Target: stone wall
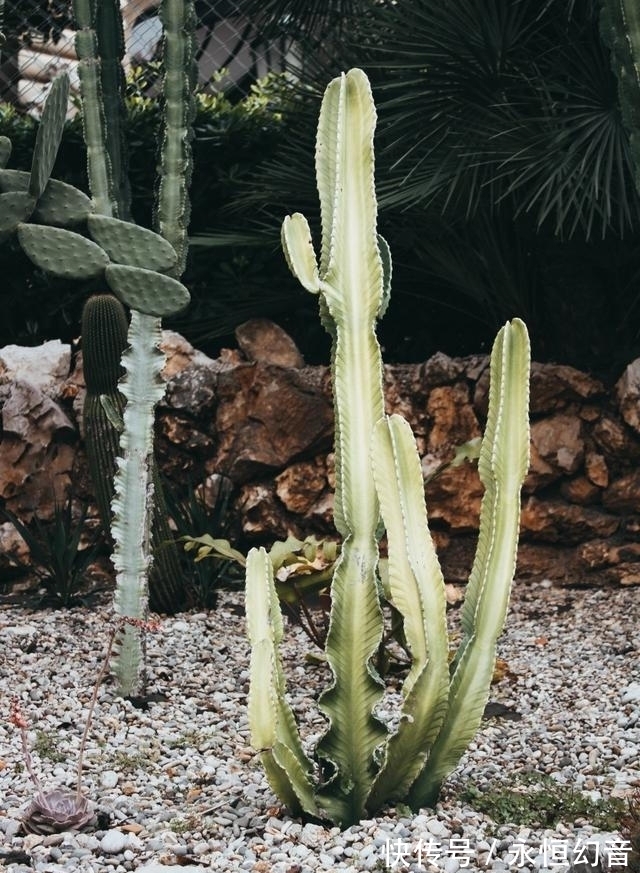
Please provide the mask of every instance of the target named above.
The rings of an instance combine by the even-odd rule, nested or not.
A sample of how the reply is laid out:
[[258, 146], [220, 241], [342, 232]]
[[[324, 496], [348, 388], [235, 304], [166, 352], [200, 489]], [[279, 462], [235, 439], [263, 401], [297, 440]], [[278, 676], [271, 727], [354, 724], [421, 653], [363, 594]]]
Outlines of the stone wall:
[[[306, 366], [291, 340], [271, 322], [253, 321], [237, 329], [238, 348], [212, 361], [176, 334], [165, 333], [167, 392], [158, 414], [158, 453], [162, 468], [178, 490], [188, 483], [206, 483], [220, 473], [234, 483], [238, 533], [246, 542], [266, 542], [292, 534], [332, 535], [333, 422], [328, 368]], [[632, 362], [612, 391], [588, 375], [566, 366], [533, 363], [531, 385], [531, 468], [524, 487], [519, 575], [549, 578], [565, 584], [640, 583], [640, 363]], [[36, 349], [8, 347], [0, 351], [0, 408], [3, 416], [0, 449], [0, 499], [21, 517], [51, 517], [55, 500], [61, 500], [72, 488], [79, 497], [91, 497], [79, 423], [84, 390], [80, 354], [54, 341]], [[487, 357], [477, 356], [455, 360], [438, 353], [423, 364], [386, 366], [385, 389], [388, 412], [401, 412], [415, 429], [425, 476], [451, 458], [456, 446], [481, 434], [486, 411], [488, 382]], [[452, 581], [465, 580], [472, 559], [482, 491], [474, 465], [447, 468], [427, 485], [427, 506], [447, 577]], [[0, 570], [25, 559], [24, 550], [8, 524], [0, 526]]]

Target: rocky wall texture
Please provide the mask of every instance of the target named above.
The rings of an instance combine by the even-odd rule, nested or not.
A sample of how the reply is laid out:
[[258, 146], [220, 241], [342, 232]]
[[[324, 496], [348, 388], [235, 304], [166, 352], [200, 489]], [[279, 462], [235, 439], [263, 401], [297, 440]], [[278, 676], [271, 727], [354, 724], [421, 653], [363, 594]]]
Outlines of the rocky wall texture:
[[[160, 466], [179, 492], [223, 474], [234, 483], [237, 533], [247, 542], [268, 542], [289, 534], [331, 536], [334, 474], [332, 449], [333, 421], [328, 368], [306, 365], [289, 337], [269, 322], [255, 320], [237, 329], [238, 348], [211, 360], [176, 334], [165, 333], [167, 391], [157, 421]], [[523, 492], [519, 575], [549, 578], [565, 584], [640, 584], [640, 362], [632, 362], [612, 390], [586, 374], [566, 366], [533, 363], [531, 385], [531, 467]], [[0, 350], [0, 500], [21, 517], [51, 518], [54, 505], [72, 490], [81, 498], [91, 498], [79, 422], [84, 390], [81, 354], [55, 341], [34, 349], [10, 347]], [[483, 355], [456, 360], [439, 353], [422, 364], [385, 367], [386, 411], [404, 414], [417, 436], [425, 477], [451, 458], [457, 445], [481, 434], [487, 405], [488, 361]], [[465, 581], [472, 558], [482, 491], [475, 467], [467, 463], [445, 470], [427, 484], [427, 507], [447, 577], [452, 581]], [[24, 547], [9, 524], [0, 525], [0, 571], [26, 560]]]

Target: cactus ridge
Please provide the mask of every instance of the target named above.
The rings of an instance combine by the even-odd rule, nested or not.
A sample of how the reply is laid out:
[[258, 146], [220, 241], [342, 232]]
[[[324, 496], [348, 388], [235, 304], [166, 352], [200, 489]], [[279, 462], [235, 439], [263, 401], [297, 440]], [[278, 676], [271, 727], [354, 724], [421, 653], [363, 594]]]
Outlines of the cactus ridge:
[[194, 32], [196, 16], [193, 0], [162, 0], [160, 16], [164, 29], [163, 55], [165, 64], [163, 87], [165, 132], [160, 146], [159, 161], [159, 178], [157, 186], [154, 225], [160, 234], [171, 243], [177, 254], [178, 261], [174, 273], [178, 277], [184, 272], [188, 245], [187, 231], [190, 215], [190, 202], [188, 194], [192, 171], [192, 156], [191, 141], [193, 137], [192, 123], [195, 116], [195, 104], [193, 93], [197, 82], [196, 47]]
[[35, 202], [28, 192], [12, 191], [0, 194], [0, 233], [14, 233], [20, 224], [30, 215], [34, 208]]
[[110, 182], [111, 190], [111, 199], [115, 207], [115, 214], [121, 219], [130, 220], [131, 192], [128, 174], [128, 151], [124, 132], [127, 116], [124, 98], [126, 83], [122, 62], [125, 52], [125, 42], [119, 0], [102, 0], [96, 6], [93, 14], [97, 39], [97, 49], [100, 61], [100, 83], [105, 140], [104, 145], [111, 172]]
[[190, 301], [190, 295], [186, 287], [171, 277], [149, 270], [110, 263], [105, 272], [105, 278], [112, 291], [130, 308], [149, 316], [160, 317], [172, 315], [184, 309]]
[[82, 341], [84, 374], [87, 391], [92, 394], [110, 394], [117, 390], [118, 382], [124, 372], [121, 362], [121, 356], [127, 346], [128, 323], [124, 308], [120, 301], [110, 294], [98, 294], [89, 298], [85, 304], [82, 317]]
[[97, 244], [78, 234], [64, 229], [32, 224], [19, 224], [18, 229], [18, 238], [23, 251], [36, 266], [43, 270], [61, 278], [78, 279], [86, 279], [98, 277], [103, 273], [109, 262], [108, 256]]
[[177, 257], [170, 243], [151, 230], [121, 220], [95, 214], [89, 217], [88, 228], [93, 239], [105, 250], [112, 261], [123, 265], [161, 272], [169, 270], [176, 265]]
[[87, 150], [87, 166], [91, 192], [95, 201], [97, 212], [111, 216], [118, 209], [113, 197], [113, 173], [110, 159], [105, 146], [106, 136], [106, 122], [102, 97], [97, 35], [95, 30], [97, 7], [95, 0], [73, 0], [73, 9], [77, 27], [75, 41], [76, 54], [79, 60], [78, 68], [81, 90], [83, 134]]

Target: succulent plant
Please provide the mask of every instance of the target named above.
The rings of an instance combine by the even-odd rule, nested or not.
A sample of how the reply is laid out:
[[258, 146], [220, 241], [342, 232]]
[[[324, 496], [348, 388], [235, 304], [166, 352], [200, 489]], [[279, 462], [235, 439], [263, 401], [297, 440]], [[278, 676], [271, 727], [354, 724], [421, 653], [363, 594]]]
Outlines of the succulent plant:
[[[164, 127], [160, 144], [156, 213], [157, 234], [122, 221], [129, 213], [124, 140], [120, 123], [123, 115], [122, 20], [118, 0], [74, 0], [84, 125], [88, 154], [90, 186], [96, 202], [96, 215], [89, 220], [89, 233], [111, 260], [103, 273], [108, 286], [132, 310], [127, 347], [122, 359], [125, 374], [119, 386], [126, 401], [114, 487], [112, 531], [117, 582], [115, 606], [118, 615], [144, 618], [148, 608], [148, 587], [152, 561], [152, 518], [160, 494], [153, 459], [155, 405], [165, 393], [160, 374], [165, 358], [159, 350], [161, 318], [187, 306], [190, 294], [178, 280], [185, 266], [189, 212], [188, 190], [191, 173], [191, 128], [194, 112], [193, 92], [196, 82], [195, 45], [195, 14], [193, 0], [161, 0], [160, 15], [164, 28], [163, 53], [163, 89]], [[143, 682], [143, 650], [137, 629], [127, 627], [115, 663], [121, 694], [128, 696], [140, 694]], [[167, 599], [172, 599], [174, 609], [185, 600], [176, 560], [173, 577], [168, 571], [162, 574]]]
[[[295, 812], [348, 826], [392, 801], [408, 802], [413, 809], [432, 804], [480, 724], [493, 674], [497, 639], [504, 623], [515, 566], [522, 482], [528, 466], [528, 399], [529, 343], [525, 325], [517, 319], [501, 328], [492, 350], [489, 410], [479, 458], [479, 474], [485, 487], [477, 552], [462, 612], [463, 636], [450, 668], [444, 582], [428, 527], [421, 465], [411, 428], [401, 416], [384, 414], [381, 352], [375, 334], [375, 321], [384, 314], [390, 295], [391, 261], [387, 245], [377, 234], [373, 143], [375, 108], [366, 74], [356, 69], [333, 80], [326, 89], [320, 113], [316, 151], [316, 172], [321, 208], [321, 254], [316, 261], [309, 225], [300, 213], [284, 219], [283, 244], [288, 264], [305, 289], [319, 296], [321, 318], [332, 339], [332, 380], [335, 416], [336, 483], [334, 521], [343, 543], [331, 580], [331, 613], [325, 651], [333, 679], [318, 703], [329, 724], [316, 749], [317, 764], [306, 754], [288, 703], [279, 649], [283, 628], [272, 563], [266, 549], [252, 549], [247, 558], [246, 581], [247, 626], [251, 645], [249, 712], [252, 745], [258, 750], [274, 793]], [[388, 586], [391, 603], [404, 619], [403, 632], [413, 661], [403, 687], [403, 702], [397, 727], [392, 731], [375, 711], [385, 689], [373, 662], [384, 633], [378, 551], [382, 520], [388, 541]]]
[[38, 791], [24, 814], [22, 822], [23, 829], [28, 833], [44, 835], [75, 830], [80, 830], [88, 824], [94, 817], [94, 811], [85, 795], [59, 789], [54, 789], [47, 792]]

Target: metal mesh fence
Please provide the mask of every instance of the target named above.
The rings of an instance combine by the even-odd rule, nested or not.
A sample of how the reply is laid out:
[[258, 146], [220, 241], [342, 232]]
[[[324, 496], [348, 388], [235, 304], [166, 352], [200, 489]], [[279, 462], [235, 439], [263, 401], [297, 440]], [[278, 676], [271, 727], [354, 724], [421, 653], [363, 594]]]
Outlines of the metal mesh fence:
[[[51, 79], [64, 69], [70, 74], [72, 88], [78, 89], [78, 82], [71, 3], [64, 0], [16, 0], [5, 6], [4, 32], [6, 39], [0, 67], [0, 101], [9, 102], [24, 111], [38, 115], [44, 102]], [[291, 47], [284, 38], [265, 38], [242, 10], [242, 0], [196, 0], [199, 79], [201, 83], [211, 82], [215, 89], [245, 93], [253, 82], [270, 72], [281, 72], [288, 67]], [[155, 59], [161, 43], [162, 28], [158, 15], [159, 0], [121, 0], [125, 31], [126, 51], [125, 63], [129, 67]]]

